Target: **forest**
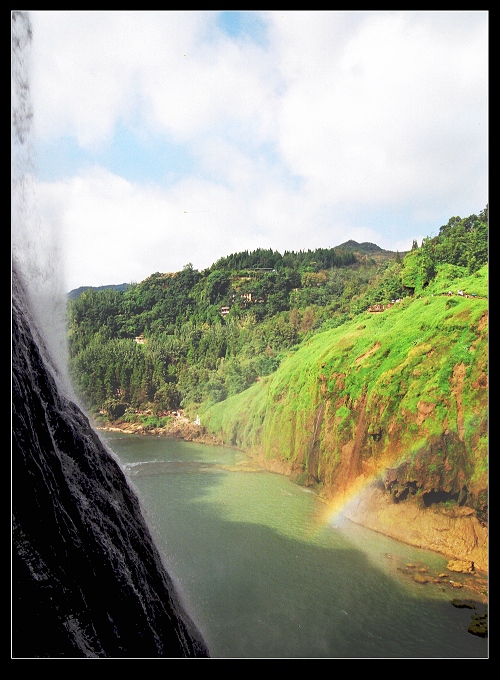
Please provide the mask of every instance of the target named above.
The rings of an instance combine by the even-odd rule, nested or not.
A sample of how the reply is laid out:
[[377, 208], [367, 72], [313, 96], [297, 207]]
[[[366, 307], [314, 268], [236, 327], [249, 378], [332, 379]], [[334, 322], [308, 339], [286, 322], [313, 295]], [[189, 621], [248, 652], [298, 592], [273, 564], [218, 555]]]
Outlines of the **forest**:
[[171, 412], [183, 408], [196, 413], [239, 393], [276, 371], [282, 360], [317, 333], [338, 327], [374, 306], [421, 295], [445, 266], [449, 280], [473, 274], [488, 262], [488, 207], [476, 215], [451, 217], [436, 236], [425, 238], [420, 245], [415, 241], [407, 253], [384, 251], [373, 244], [357, 244], [351, 240], [339, 247], [286, 253], [262, 249], [237, 253], [221, 258], [207, 269], [198, 272], [189, 262], [178, 272], [154, 273], [142, 282], [96, 290], [83, 288], [78, 295], [68, 295], [67, 318], [70, 372], [77, 392], [93, 418], [104, 420], [144, 418], [145, 425], [159, 427], [167, 421]]

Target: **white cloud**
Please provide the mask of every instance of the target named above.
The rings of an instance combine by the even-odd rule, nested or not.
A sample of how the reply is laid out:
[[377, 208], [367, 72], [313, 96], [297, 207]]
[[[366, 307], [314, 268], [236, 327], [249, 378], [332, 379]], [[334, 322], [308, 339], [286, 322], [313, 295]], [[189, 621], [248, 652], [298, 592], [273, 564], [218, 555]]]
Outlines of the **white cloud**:
[[208, 266], [224, 254], [259, 247], [293, 250], [336, 245], [348, 239], [372, 241], [385, 248], [403, 250], [427, 234], [430, 223], [437, 230], [451, 215], [478, 212], [487, 202], [487, 137], [488, 59], [487, 12], [381, 11], [262, 11], [268, 30], [268, 42], [232, 39], [217, 27], [215, 11], [157, 11], [33, 11], [33, 90], [37, 136], [43, 140], [67, 138], [89, 152], [108, 149], [117, 125], [129, 126], [149, 137], [181, 144], [191, 156], [190, 174], [171, 176], [169, 185], [132, 182], [103, 166], [40, 187], [45, 214], [60, 224], [68, 259], [67, 274], [71, 287], [144, 278], [154, 271], [177, 270], [190, 261], [198, 267]]
[[34, 97], [36, 105], [38, 133], [42, 135], [75, 134], [82, 147], [106, 142], [117, 120], [138, 117], [143, 123], [183, 141], [211, 126], [218, 126], [220, 120], [252, 116], [257, 111], [262, 111], [265, 118], [267, 93], [260, 77], [261, 50], [251, 45], [238, 45], [219, 34], [216, 40], [211, 36], [215, 33], [213, 12], [135, 12], [120, 11], [54, 12], [33, 12], [35, 34], [44, 35], [34, 46]]
[[[456, 191], [456, 167], [464, 168], [485, 154], [485, 131], [479, 124], [486, 125], [487, 63], [485, 33], [481, 31], [469, 35], [469, 42], [457, 41], [455, 33], [442, 34], [431, 28], [422, 29], [418, 13], [382, 13], [367, 17], [354, 32], [344, 38], [341, 49], [328, 50], [329, 36], [325, 26], [331, 25], [335, 35], [336, 11], [324, 15], [321, 21], [312, 23], [314, 14], [307, 14], [309, 28], [298, 52], [308, 57], [294, 62], [292, 82], [284, 99], [280, 139], [283, 154], [295, 172], [307, 177], [335, 201], [354, 200], [365, 202], [405, 202], [420, 192], [426, 193], [437, 184], [440, 192]], [[450, 181], [443, 183], [444, 173]]]

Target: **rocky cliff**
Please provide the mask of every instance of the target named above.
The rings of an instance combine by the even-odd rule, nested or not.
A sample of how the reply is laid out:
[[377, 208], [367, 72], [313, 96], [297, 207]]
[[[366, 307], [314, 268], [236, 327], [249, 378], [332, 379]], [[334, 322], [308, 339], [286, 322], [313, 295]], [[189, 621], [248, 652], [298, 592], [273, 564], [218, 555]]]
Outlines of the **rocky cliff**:
[[208, 432], [248, 451], [266, 468], [289, 475], [295, 482], [313, 488], [335, 508], [359, 523], [410, 544], [440, 552], [448, 556], [473, 561], [477, 569], [487, 570], [487, 433], [488, 403], [487, 388], [488, 324], [487, 301], [465, 297], [451, 301], [445, 295], [429, 295], [414, 299], [408, 298], [381, 313], [360, 315], [340, 328], [318, 334], [283, 361], [278, 371], [242, 394], [215, 405], [201, 415]]
[[13, 522], [12, 577], [12, 653], [14, 658], [102, 658], [207, 657], [208, 653], [200, 633], [183, 608], [173, 583], [154, 544], [135, 495], [116, 461], [90, 426], [82, 411], [61, 392], [28, 309], [25, 295], [15, 272], [13, 276], [12, 500]]

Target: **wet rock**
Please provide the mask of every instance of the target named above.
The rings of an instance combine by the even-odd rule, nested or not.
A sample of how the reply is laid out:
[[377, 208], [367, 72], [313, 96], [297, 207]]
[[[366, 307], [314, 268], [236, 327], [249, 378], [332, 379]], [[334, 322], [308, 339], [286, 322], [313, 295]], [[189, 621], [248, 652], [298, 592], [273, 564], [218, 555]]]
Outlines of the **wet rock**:
[[451, 603], [452, 603], [452, 605], [458, 608], [466, 608], [475, 609], [476, 607], [474, 601], [470, 600], [465, 600], [453, 599]]
[[471, 623], [468, 628], [468, 632], [474, 635], [485, 638], [488, 637], [488, 613], [484, 611], [484, 613], [473, 615]]
[[447, 569], [454, 572], [461, 573], [474, 573], [475, 570], [474, 566], [474, 562], [470, 561], [462, 560], [450, 560], [447, 564]]
[[61, 390], [28, 307], [25, 292], [13, 271], [12, 353], [12, 628], [12, 653], [14, 658], [151, 658], [208, 657], [208, 652], [199, 631], [182, 606], [171, 577], [167, 572], [144, 519], [139, 501], [118, 464], [91, 427], [86, 416]]
[[420, 573], [415, 573], [417, 574], [413, 574], [413, 580], [418, 583], [425, 584], [429, 582], [429, 578], [425, 576]]

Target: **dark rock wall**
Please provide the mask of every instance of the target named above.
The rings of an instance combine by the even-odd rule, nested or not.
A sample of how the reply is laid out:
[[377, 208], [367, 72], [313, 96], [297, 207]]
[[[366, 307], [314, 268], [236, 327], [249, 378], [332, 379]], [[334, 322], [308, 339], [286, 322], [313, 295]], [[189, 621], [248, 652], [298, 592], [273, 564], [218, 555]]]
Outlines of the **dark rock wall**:
[[12, 354], [12, 504], [13, 518], [12, 583], [12, 654], [13, 658], [62, 657], [151, 658], [208, 657], [208, 652], [199, 632], [179, 603], [173, 584], [163, 565], [143, 517], [138, 500], [117, 463], [90, 426], [83, 412], [59, 391], [40, 344], [34, 337], [34, 324], [29, 315], [21, 283], [13, 271]]

